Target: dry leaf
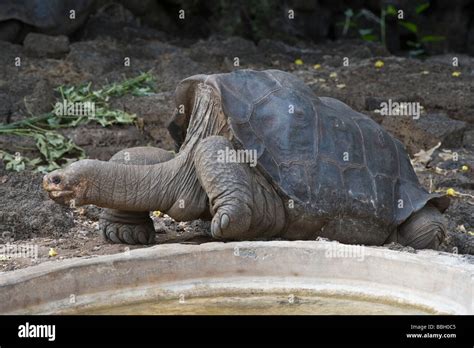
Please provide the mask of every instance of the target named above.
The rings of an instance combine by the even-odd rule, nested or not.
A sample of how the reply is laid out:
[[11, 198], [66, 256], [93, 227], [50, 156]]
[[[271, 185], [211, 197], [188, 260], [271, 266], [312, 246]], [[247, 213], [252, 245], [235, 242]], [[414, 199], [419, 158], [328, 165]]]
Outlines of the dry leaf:
[[426, 150], [420, 150], [418, 153], [414, 154], [414, 159], [412, 160], [412, 164], [415, 163], [419, 163], [425, 165], [432, 159], [432, 156], [435, 150], [440, 147], [441, 143], [439, 142], [437, 145], [432, 148], [425, 151]]

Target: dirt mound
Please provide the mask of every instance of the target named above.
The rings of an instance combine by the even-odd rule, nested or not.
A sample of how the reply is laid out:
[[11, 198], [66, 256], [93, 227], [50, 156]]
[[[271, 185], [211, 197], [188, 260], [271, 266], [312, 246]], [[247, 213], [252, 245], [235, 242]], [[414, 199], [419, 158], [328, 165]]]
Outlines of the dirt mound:
[[42, 175], [27, 171], [18, 173], [5, 170], [0, 164], [0, 233], [4, 243], [14, 240], [19, 240], [32, 238], [42, 236], [46, 236], [56, 238], [67, 235], [74, 225], [73, 219], [70, 213], [68, 215], [68, 209], [56, 204], [48, 198], [44, 191], [41, 189]]

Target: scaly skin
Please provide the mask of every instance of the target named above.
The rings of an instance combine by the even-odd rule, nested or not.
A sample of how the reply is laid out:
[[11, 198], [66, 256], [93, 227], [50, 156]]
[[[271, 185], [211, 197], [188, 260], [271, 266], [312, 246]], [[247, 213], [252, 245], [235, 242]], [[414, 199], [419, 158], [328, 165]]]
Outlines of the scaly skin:
[[[218, 99], [210, 87], [199, 85], [194, 104], [186, 138], [177, 156], [165, 162], [149, 165], [123, 164], [93, 160], [83, 160], [72, 164], [67, 168], [45, 175], [43, 183], [51, 198], [60, 203], [67, 204], [74, 199], [76, 205], [91, 204], [120, 211], [137, 212], [162, 211], [179, 221], [189, 221], [205, 216], [209, 211], [213, 216], [211, 231], [214, 238], [240, 240], [281, 236], [290, 239], [314, 239], [324, 227], [324, 223], [289, 211], [285, 208], [283, 199], [257, 168], [250, 168], [248, 164], [219, 162], [216, 158], [217, 151], [227, 148], [232, 149], [229, 130]], [[445, 225], [439, 212], [425, 207], [399, 227], [394, 239], [418, 248], [437, 248], [444, 236]], [[150, 235], [137, 228], [125, 233], [110, 233], [108, 238], [116, 242], [137, 243], [151, 243]]]
[[245, 163], [237, 163], [219, 162], [218, 157], [219, 150], [234, 149], [230, 141], [220, 136], [212, 136], [202, 140], [199, 144], [195, 155], [194, 162], [199, 180], [209, 198], [211, 212], [213, 216], [211, 227], [211, 233], [214, 238], [232, 240], [244, 240], [274, 237], [282, 232], [286, 223], [286, 214], [282, 200], [273, 188], [257, 171], [253, 170]]
[[[148, 166], [129, 165], [91, 160], [85, 160], [77, 162], [65, 169], [56, 171], [44, 177], [44, 188], [50, 192], [50, 197], [60, 203], [67, 204], [73, 198], [76, 205], [92, 204], [115, 210], [108, 214], [113, 216], [117, 210], [126, 210], [124, 215], [155, 210], [164, 212], [179, 221], [189, 221], [204, 216], [208, 208], [207, 201], [212, 202], [211, 213], [214, 216], [211, 231], [214, 238], [238, 240], [273, 237], [281, 233], [286, 225], [286, 215], [282, 200], [264, 178], [244, 163], [221, 163], [216, 160], [217, 150], [233, 146], [224, 137], [214, 136], [201, 141], [197, 149], [194, 161], [190, 163], [192, 168], [183, 165], [180, 170], [176, 169], [183, 159], [179, 156], [166, 162]], [[148, 239], [138, 235], [146, 232], [140, 227], [138, 232], [119, 233], [111, 230], [105, 237], [115, 242], [148, 244]], [[192, 190], [182, 190], [188, 182], [197, 183]], [[68, 192], [58, 199], [57, 193]], [[141, 226], [140, 221], [129, 221]], [[125, 185], [130, 185], [131, 189], [125, 189]]]
[[[99, 220], [99, 229], [101, 234], [106, 241], [114, 243], [141, 244], [152, 244], [155, 239], [155, 233], [153, 221], [151, 219], [148, 212], [137, 212], [124, 210], [104, 209]], [[149, 147], [135, 147], [122, 150], [115, 154], [109, 161], [115, 163], [133, 165], [151, 165], [168, 161], [174, 157], [173, 153], [159, 148]]]
[[[142, 166], [138, 165], [129, 165], [93, 160], [83, 160], [73, 163], [67, 168], [55, 171], [45, 176], [43, 182], [43, 186], [49, 193], [50, 197], [58, 203], [69, 204], [73, 199], [77, 206], [89, 204], [93, 204], [100, 207], [138, 212], [147, 212], [157, 210], [168, 213], [172, 217], [180, 221], [190, 220], [199, 218], [206, 206], [206, 197], [196, 178], [195, 174], [189, 172], [189, 168], [181, 163], [187, 159], [180, 155], [171, 160], [160, 164]], [[186, 209], [179, 208], [179, 203], [182, 199], [186, 204]], [[193, 175], [195, 183], [191, 180]], [[189, 187], [184, 186], [190, 182]]]

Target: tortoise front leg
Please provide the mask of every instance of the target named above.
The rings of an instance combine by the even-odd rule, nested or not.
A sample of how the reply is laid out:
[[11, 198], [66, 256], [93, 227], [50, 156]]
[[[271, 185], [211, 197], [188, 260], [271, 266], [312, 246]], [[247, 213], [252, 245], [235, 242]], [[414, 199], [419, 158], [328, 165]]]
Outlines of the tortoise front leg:
[[221, 136], [211, 136], [201, 141], [197, 147], [194, 159], [195, 168], [199, 180], [209, 199], [210, 209], [213, 216], [211, 227], [211, 233], [214, 238], [234, 240], [246, 240], [272, 237], [281, 233], [285, 225], [285, 212], [282, 200], [268, 182], [256, 171], [251, 169], [248, 163], [237, 163], [227, 160], [223, 155], [235, 150], [230, 141]]
[[[105, 208], [101, 214], [99, 222], [99, 228], [103, 238], [107, 241], [115, 243], [138, 244], [151, 244], [154, 242], [155, 234], [154, 226], [148, 212], [141, 212], [111, 209]], [[159, 148], [147, 147], [136, 147], [122, 150], [115, 154], [109, 161], [122, 164], [137, 165], [151, 165], [168, 161], [174, 157], [171, 152]]]

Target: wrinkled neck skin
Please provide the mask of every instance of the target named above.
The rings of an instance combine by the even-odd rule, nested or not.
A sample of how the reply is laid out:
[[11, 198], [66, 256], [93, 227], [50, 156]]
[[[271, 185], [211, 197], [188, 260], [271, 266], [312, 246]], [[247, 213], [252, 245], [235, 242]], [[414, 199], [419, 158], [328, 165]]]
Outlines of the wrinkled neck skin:
[[121, 210], [136, 211], [153, 211], [158, 210], [165, 213], [178, 220], [195, 219], [201, 215], [206, 204], [206, 195], [200, 186], [192, 168], [186, 162], [188, 155], [182, 154], [169, 161], [158, 164], [145, 166], [137, 165], [128, 165], [94, 160], [88, 161], [81, 175], [85, 178], [86, 185], [83, 192], [81, 202], [83, 204], [92, 204], [103, 207]]
[[120, 164], [100, 161], [90, 161], [84, 173], [86, 185], [83, 195], [83, 204], [92, 204], [103, 207], [122, 210], [135, 211], [153, 211], [158, 210], [169, 215], [177, 221], [186, 221], [196, 219], [206, 214], [208, 207], [207, 196], [200, 184], [194, 169], [194, 151], [200, 140], [210, 135], [221, 134], [226, 124], [225, 120], [221, 113], [220, 104], [210, 88], [206, 86], [200, 86], [195, 101], [186, 139], [180, 150], [179, 154], [173, 159], [159, 164], [145, 166]]

